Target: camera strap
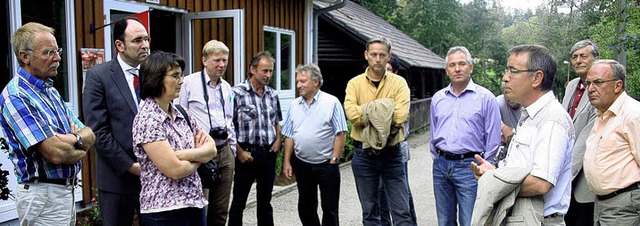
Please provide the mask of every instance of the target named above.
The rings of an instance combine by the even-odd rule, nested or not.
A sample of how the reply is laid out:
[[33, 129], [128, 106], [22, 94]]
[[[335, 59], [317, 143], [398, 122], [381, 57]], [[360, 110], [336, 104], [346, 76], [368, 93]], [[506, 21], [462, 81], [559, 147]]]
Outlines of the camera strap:
[[[209, 118], [210, 129], [213, 128], [212, 123], [210, 111], [209, 102], [209, 98], [208, 93], [206, 87], [206, 82], [204, 76], [204, 70], [205, 69], [201, 70], [201, 76], [203, 92], [206, 107], [207, 107], [208, 118]], [[222, 89], [222, 88], [221, 84], [219, 88], [220, 94], [220, 100], [222, 107], [224, 124], [225, 126], [225, 130], [227, 129], [226, 122], [225, 104], [224, 101]], [[218, 78], [219, 83], [221, 83], [220, 79], [223, 79], [221, 78], [222, 77]]]

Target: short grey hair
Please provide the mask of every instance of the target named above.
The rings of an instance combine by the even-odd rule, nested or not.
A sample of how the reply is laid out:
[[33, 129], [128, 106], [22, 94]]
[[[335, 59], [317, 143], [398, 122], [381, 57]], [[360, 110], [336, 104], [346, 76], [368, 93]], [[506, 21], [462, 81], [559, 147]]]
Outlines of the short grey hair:
[[321, 73], [320, 68], [316, 65], [312, 63], [305, 65], [298, 65], [296, 69], [296, 74], [303, 72], [307, 72], [310, 78], [310, 79], [315, 80], [319, 82], [319, 86], [320, 88], [323, 84], [323, 77]]
[[391, 46], [392, 46], [390, 41], [386, 38], [382, 37], [374, 37], [370, 39], [369, 39], [366, 45], [366, 49], [367, 51], [369, 50], [369, 46], [374, 43], [378, 43], [382, 44], [386, 46], [389, 53], [391, 52]]
[[598, 45], [594, 42], [588, 39], [587, 39], [576, 42], [571, 48], [570, 53], [571, 54], [572, 54], [578, 50], [588, 46], [592, 47], [591, 48], [590, 52], [594, 58], [597, 57], [599, 57], [599, 50]]
[[451, 47], [448, 51], [445, 58], [445, 68], [448, 61], [449, 56], [454, 53], [459, 52], [460, 52], [464, 53], [467, 57], [467, 63], [468, 61], [469, 65], [473, 65], [472, 57], [471, 54], [467, 48], [463, 46], [453, 46], [455, 47]]
[[608, 64], [611, 68], [612, 73], [612, 77], [615, 79], [621, 80], [623, 83], [623, 90], [625, 87], [627, 74], [625, 66], [614, 60], [608, 59], [604, 59], [602, 60], [598, 60], [593, 63], [592, 63], [591, 67], [592, 67], [599, 64]]

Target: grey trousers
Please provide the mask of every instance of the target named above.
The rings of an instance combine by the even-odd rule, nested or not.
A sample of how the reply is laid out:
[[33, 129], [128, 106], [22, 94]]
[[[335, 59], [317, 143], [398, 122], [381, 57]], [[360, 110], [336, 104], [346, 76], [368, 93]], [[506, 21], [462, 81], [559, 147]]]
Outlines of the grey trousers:
[[605, 200], [595, 200], [594, 223], [595, 225], [599, 225], [608, 226], [606, 225], [624, 226], [628, 225], [631, 226], [640, 225], [640, 189], [636, 189], [636, 190], [625, 192]]

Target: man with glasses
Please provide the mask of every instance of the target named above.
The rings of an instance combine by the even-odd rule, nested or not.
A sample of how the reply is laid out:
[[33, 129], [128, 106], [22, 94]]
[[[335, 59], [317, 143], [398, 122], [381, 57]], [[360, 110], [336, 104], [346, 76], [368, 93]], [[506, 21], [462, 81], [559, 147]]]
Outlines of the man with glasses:
[[[564, 225], [564, 216], [568, 210], [571, 191], [571, 157], [575, 136], [573, 125], [570, 117], [563, 109], [551, 90], [556, 73], [556, 64], [554, 58], [546, 47], [535, 45], [522, 45], [514, 47], [509, 51], [508, 68], [503, 78], [505, 85], [504, 95], [510, 100], [521, 105], [523, 109], [516, 131], [509, 146], [507, 156], [498, 163], [498, 167], [526, 167], [531, 170], [521, 184], [518, 196], [527, 197], [542, 196], [544, 200], [543, 225]], [[471, 167], [477, 176], [482, 176], [486, 171], [495, 169], [494, 165], [477, 155], [476, 160], [481, 164], [471, 163]]]
[[587, 75], [592, 63], [599, 58], [599, 50], [597, 44], [589, 40], [581, 40], [573, 45], [571, 49], [571, 63], [578, 77], [572, 80], [568, 83], [565, 95], [563, 99], [562, 105], [572, 118], [575, 130], [576, 138], [572, 155], [572, 194], [570, 206], [565, 219], [567, 225], [593, 225], [593, 203], [595, 199], [595, 195], [588, 187], [583, 171], [583, 164], [584, 154], [586, 147], [586, 140], [595, 120], [595, 112], [594, 108], [589, 102], [588, 95], [585, 93], [586, 87], [585, 83]]
[[138, 111], [139, 101], [139, 85], [138, 71], [139, 65], [149, 54], [149, 35], [139, 19], [132, 17], [125, 17], [115, 22], [113, 29], [114, 44], [118, 52], [116, 59], [93, 67], [87, 72], [85, 86], [83, 94], [83, 112], [87, 125], [95, 130], [97, 139], [95, 145], [97, 156], [98, 201], [101, 213], [103, 225], [132, 225], [134, 213], [139, 212], [140, 174], [140, 166], [133, 152], [132, 131], [133, 120]]
[[640, 215], [638, 211], [640, 207], [640, 164], [638, 160], [640, 156], [640, 144], [638, 140], [640, 136], [640, 102], [629, 96], [625, 91], [626, 70], [624, 66], [613, 60], [599, 60], [594, 63], [589, 71], [585, 81], [590, 102], [595, 107], [597, 117], [593, 127], [587, 139], [586, 150], [584, 156], [584, 171], [588, 185], [597, 196], [595, 200], [594, 223], [598, 225], [640, 225]]
[[77, 184], [77, 174], [82, 170], [82, 159], [95, 141], [95, 136], [91, 128], [84, 126], [67, 106], [58, 92], [53, 86], [52, 78], [56, 76], [61, 59], [61, 51], [56, 42], [53, 29], [38, 23], [27, 23], [19, 28], [13, 36], [11, 43], [20, 67], [2, 92], [0, 99], [0, 124], [8, 139], [9, 157], [14, 165], [18, 184], [13, 192], [20, 225], [75, 225], [75, 213], [74, 190]]
[[[404, 133], [404, 124], [408, 119], [409, 101], [410, 97], [408, 86], [404, 78], [392, 73], [388, 73], [385, 67], [391, 56], [391, 43], [386, 38], [374, 37], [367, 42], [364, 56], [368, 63], [365, 72], [352, 78], [347, 84], [344, 105], [347, 117], [353, 124], [351, 135], [354, 141], [354, 153], [352, 161], [352, 166], [359, 198], [363, 213], [363, 225], [380, 225], [380, 218], [376, 207], [378, 200], [378, 188], [381, 177], [387, 192], [391, 214], [395, 225], [415, 225], [410, 216], [408, 187], [399, 143], [405, 140]], [[383, 111], [387, 113], [393, 113], [387, 119], [388, 126], [381, 126], [380, 130], [389, 135], [389, 139], [385, 137], [377, 140], [374, 134], [368, 135], [372, 128], [367, 128], [371, 120], [366, 119], [375, 115], [384, 115]], [[386, 109], [378, 112], [369, 109]]]
[[477, 182], [472, 171], [468, 167], [474, 160], [474, 155], [480, 155], [493, 162], [501, 140], [499, 107], [494, 95], [487, 89], [474, 83], [470, 76], [473, 71], [472, 56], [465, 46], [457, 46], [449, 49], [445, 59], [446, 63], [445, 68], [447, 74], [451, 81], [449, 85], [434, 94], [430, 107], [430, 150], [433, 161], [433, 180], [438, 220], [439, 225], [456, 225], [467, 226], [471, 224], [471, 219], [477, 192]]
[[202, 62], [205, 68], [184, 78], [178, 101], [180, 105], [190, 110], [201, 128], [209, 133], [216, 143], [217, 153], [213, 160], [218, 166], [220, 178], [216, 184], [210, 185], [203, 184], [205, 196], [210, 200], [207, 209], [207, 225], [213, 226], [226, 224], [233, 177], [236, 146], [235, 128], [233, 122], [234, 105], [233, 100], [233, 92], [231, 86], [224, 78], [228, 64], [229, 48], [223, 43], [217, 40], [211, 40], [204, 45], [202, 52]]

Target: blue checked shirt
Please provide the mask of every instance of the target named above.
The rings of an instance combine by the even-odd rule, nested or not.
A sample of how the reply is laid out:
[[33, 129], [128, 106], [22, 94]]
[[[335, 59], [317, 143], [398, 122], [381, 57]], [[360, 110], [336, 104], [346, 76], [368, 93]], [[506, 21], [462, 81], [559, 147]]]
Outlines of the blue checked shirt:
[[53, 80], [42, 81], [20, 68], [18, 73], [5, 87], [0, 98], [0, 110], [2, 114], [0, 124], [8, 139], [9, 149], [9, 157], [15, 167], [15, 173], [19, 182], [26, 182], [35, 178], [62, 179], [75, 177], [81, 169], [81, 160], [73, 165], [51, 163], [44, 158], [42, 154], [30, 147], [37, 144], [54, 135], [71, 133], [71, 123], [77, 124], [79, 128], [85, 127], [70, 110], [66, 105], [58, 92], [53, 86]]
[[254, 145], [271, 145], [276, 139], [276, 126], [282, 119], [280, 104], [276, 91], [267, 85], [261, 98], [255, 92], [249, 81], [245, 81], [233, 87], [235, 105], [233, 121], [235, 126], [238, 143], [248, 143]]

